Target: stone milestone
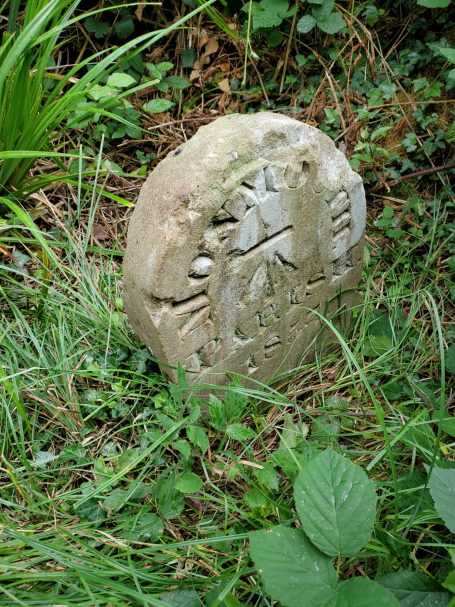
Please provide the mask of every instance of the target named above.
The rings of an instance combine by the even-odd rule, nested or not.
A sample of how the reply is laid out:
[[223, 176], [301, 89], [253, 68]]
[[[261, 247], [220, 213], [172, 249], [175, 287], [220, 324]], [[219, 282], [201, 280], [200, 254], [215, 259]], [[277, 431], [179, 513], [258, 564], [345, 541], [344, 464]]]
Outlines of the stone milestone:
[[365, 197], [361, 179], [350, 167], [347, 160], [330, 139], [317, 129], [283, 115], [266, 112], [252, 115], [228, 115], [200, 128], [196, 135], [167, 156], [150, 175], [142, 189], [129, 226], [124, 269], [126, 310], [136, 332], [151, 349], [166, 374], [175, 381], [177, 363], [186, 369], [189, 382], [225, 384], [227, 370], [267, 383], [276, 374], [298, 367], [321, 326], [313, 310], [326, 315], [356, 301], [356, 287], [361, 276], [365, 210]]

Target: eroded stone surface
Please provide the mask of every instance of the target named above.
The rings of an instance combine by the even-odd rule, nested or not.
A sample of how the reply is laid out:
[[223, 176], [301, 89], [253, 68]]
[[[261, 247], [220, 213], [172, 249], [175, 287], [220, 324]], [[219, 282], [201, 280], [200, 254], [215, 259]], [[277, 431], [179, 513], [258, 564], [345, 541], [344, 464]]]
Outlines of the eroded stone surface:
[[253, 115], [234, 115], [223, 117], [200, 129], [195, 136], [172, 153], [157, 166], [144, 185], [130, 223], [124, 269], [126, 310], [137, 333], [146, 342], [162, 365], [162, 370], [175, 380], [175, 372], [171, 367], [179, 363], [187, 370], [189, 380], [221, 384], [225, 382], [225, 371], [234, 371], [261, 381], [268, 381], [273, 375], [296, 367], [320, 326], [318, 319], [308, 308], [324, 313], [350, 303], [361, 274], [365, 208], [364, 190], [360, 177], [352, 171], [346, 159], [329, 138], [316, 129], [285, 116], [265, 112]]

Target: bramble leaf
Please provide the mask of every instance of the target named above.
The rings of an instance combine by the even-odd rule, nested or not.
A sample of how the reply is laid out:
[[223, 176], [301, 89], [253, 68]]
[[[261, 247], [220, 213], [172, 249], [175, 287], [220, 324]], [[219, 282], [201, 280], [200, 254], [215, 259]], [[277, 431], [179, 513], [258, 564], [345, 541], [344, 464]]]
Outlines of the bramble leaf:
[[278, 526], [265, 530], [255, 531], [249, 534], [251, 556], [265, 584], [265, 588], [272, 598], [278, 600], [287, 607], [302, 607], [302, 593], [304, 590], [306, 604], [316, 607], [322, 607], [327, 605], [336, 592], [337, 581], [335, 571], [329, 558], [312, 545], [301, 529], [293, 529], [282, 526]]
[[321, 551], [330, 556], [350, 556], [356, 554], [367, 542], [374, 528], [376, 497], [374, 485], [361, 468], [331, 449], [327, 449], [303, 466], [296, 480], [294, 488], [294, 498], [298, 514], [306, 534]]
[[447, 469], [434, 467], [431, 473], [429, 481], [429, 487], [431, 495], [434, 501], [437, 513], [441, 517], [445, 524], [452, 533], [455, 533], [455, 469]]
[[388, 589], [371, 580], [361, 577], [354, 577], [340, 583], [337, 594], [336, 602], [332, 607], [400, 607], [400, 603]]

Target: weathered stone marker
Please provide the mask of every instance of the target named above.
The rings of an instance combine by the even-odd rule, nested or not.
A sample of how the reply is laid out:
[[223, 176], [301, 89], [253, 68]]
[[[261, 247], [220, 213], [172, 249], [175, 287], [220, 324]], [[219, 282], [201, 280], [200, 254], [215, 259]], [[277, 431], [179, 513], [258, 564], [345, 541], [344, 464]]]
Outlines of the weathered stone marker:
[[196, 135], [161, 161], [144, 185], [130, 223], [124, 269], [126, 310], [137, 333], [151, 349], [169, 377], [175, 379], [174, 365], [180, 363], [188, 372], [189, 382], [226, 383], [225, 371], [232, 371], [266, 382], [275, 374], [298, 366], [307, 347], [320, 328], [319, 319], [308, 308], [324, 313], [352, 303], [362, 268], [362, 254], [365, 219], [365, 200], [362, 182], [332, 141], [317, 129], [282, 115], [265, 112], [252, 115], [233, 115], [220, 118], [199, 130]]

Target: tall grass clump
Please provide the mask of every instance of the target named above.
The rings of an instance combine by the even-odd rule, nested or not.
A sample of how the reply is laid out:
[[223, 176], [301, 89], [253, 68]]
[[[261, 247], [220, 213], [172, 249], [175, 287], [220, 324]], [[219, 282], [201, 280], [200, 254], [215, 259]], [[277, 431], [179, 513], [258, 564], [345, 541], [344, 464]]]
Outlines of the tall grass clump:
[[[3, 35], [0, 47], [0, 194], [11, 195], [14, 190], [16, 197], [33, 191], [33, 180], [27, 179], [28, 173], [38, 158], [51, 157], [62, 166], [60, 160], [66, 156], [60, 150], [67, 147], [69, 127], [67, 120], [70, 113], [76, 110], [92, 88], [118, 67], [119, 60], [136, 54], [169, 35], [188, 20], [212, 4], [215, 0], [209, 0], [167, 27], [145, 33], [117, 47], [109, 47], [83, 58], [68, 69], [52, 71], [55, 53], [71, 34], [71, 27], [86, 18], [99, 13], [102, 9], [85, 13], [77, 12], [81, 0], [33, 0], [26, 3], [21, 23], [17, 25], [18, 5], [17, 0], [11, 0], [3, 5], [9, 9], [8, 26]], [[123, 120], [108, 110], [118, 101], [112, 97], [92, 106], [87, 105], [84, 110], [87, 114], [100, 113], [114, 119]], [[149, 81], [129, 88], [122, 96], [130, 95], [149, 86]]]

